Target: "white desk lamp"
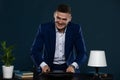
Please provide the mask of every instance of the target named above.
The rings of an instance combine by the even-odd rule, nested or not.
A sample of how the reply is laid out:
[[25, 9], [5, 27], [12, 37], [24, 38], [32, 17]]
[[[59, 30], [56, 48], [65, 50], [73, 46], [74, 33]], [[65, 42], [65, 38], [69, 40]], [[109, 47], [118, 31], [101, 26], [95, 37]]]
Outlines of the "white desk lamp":
[[106, 67], [107, 66], [105, 54], [105, 51], [101, 50], [92, 50], [91, 49], [89, 58], [88, 62], [88, 66], [93, 67], [95, 67], [96, 71], [97, 75], [98, 73], [98, 68], [101, 67]]

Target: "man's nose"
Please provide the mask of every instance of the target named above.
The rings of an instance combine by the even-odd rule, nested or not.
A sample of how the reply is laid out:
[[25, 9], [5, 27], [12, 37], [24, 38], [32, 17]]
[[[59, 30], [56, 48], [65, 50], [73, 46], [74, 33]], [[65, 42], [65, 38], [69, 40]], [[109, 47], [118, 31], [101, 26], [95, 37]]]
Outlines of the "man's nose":
[[60, 18], [59, 23], [62, 23], [64, 21], [61, 19]]

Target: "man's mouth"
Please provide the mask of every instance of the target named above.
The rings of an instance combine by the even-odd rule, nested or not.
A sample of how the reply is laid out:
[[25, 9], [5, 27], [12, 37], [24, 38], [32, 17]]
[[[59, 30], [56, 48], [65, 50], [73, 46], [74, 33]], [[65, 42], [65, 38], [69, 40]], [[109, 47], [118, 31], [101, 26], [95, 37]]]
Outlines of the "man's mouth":
[[59, 24], [61, 23], [56, 23], [60, 26], [65, 26], [65, 24], [63, 23]]

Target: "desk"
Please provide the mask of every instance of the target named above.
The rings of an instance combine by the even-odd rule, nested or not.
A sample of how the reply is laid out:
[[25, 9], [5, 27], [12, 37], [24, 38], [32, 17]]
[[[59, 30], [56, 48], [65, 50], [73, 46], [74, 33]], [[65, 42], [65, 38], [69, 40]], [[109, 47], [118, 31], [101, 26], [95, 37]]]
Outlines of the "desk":
[[26, 77], [22, 78], [18, 77], [14, 77], [14, 80], [33, 80], [33, 78], [31, 77]]
[[[105, 74], [100, 74], [99, 77], [93, 74], [83, 73], [80, 74], [76, 73], [75, 74], [69, 73], [47, 73], [49, 74], [43, 73], [45, 74], [40, 74], [36, 77], [37, 78], [33, 80], [114, 80], [113, 79], [113, 78], [112, 74], [107, 74], [103, 75]], [[16, 76], [13, 76], [13, 79], [2, 79], [2, 74], [0, 77], [0, 80], [31, 80], [33, 79], [28, 78], [30, 79], [25, 78], [27, 79], [18, 79], [14, 77]]]
[[99, 76], [97, 75], [84, 73], [78, 74], [80, 73], [74, 73], [76, 74], [70, 73], [46, 73], [42, 74], [39, 74], [36, 78], [35, 80], [113, 80], [113, 78], [112, 74], [99, 74]]

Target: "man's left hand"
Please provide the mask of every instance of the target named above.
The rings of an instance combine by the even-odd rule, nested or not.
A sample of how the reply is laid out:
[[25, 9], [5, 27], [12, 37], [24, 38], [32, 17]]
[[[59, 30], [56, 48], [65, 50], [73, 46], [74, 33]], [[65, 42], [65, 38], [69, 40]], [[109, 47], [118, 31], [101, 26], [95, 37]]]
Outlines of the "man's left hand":
[[75, 69], [71, 64], [66, 70], [66, 72], [70, 72], [75, 73]]

